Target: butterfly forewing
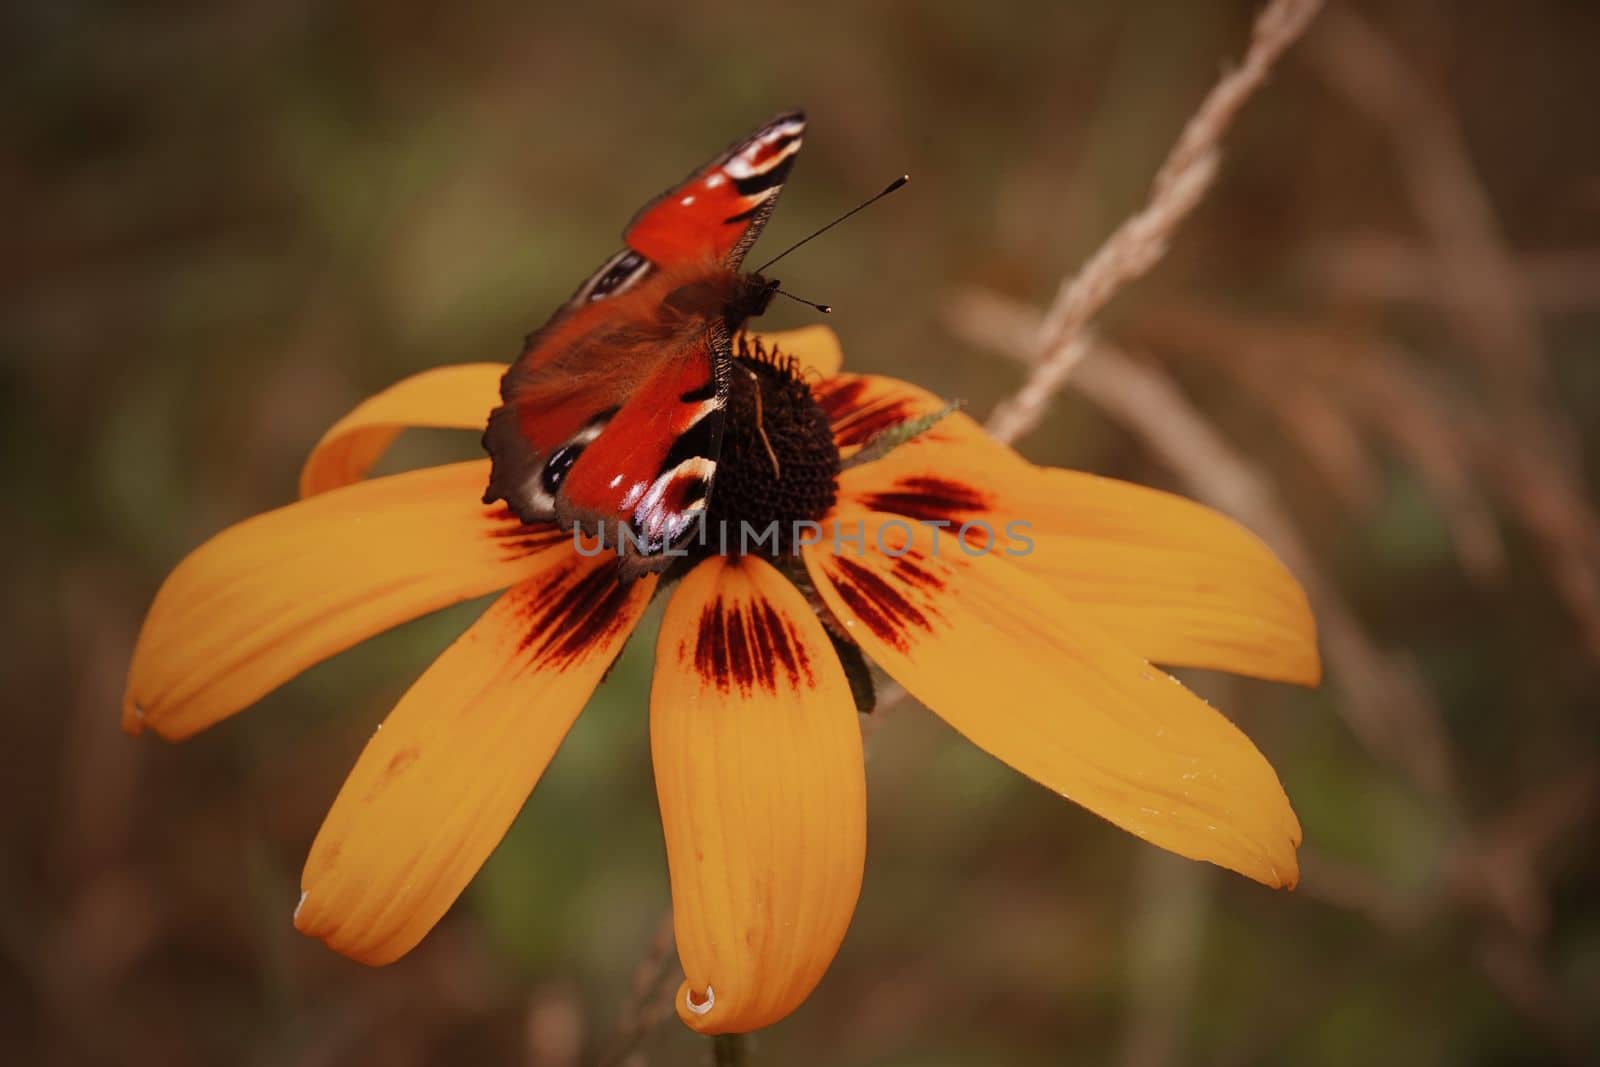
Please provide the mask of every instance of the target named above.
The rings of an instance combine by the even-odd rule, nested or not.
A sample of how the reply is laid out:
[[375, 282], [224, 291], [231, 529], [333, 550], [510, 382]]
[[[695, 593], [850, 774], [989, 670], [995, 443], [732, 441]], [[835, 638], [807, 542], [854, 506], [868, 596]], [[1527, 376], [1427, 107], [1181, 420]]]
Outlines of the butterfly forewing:
[[600, 266], [578, 289], [565, 307], [569, 309], [624, 292], [647, 277], [656, 266], [714, 258], [729, 267], [737, 267], [765, 224], [802, 142], [804, 115], [792, 111], [773, 120], [640, 209], [624, 232], [625, 247]]
[[765, 224], [803, 141], [804, 115], [793, 111], [775, 119], [642, 209], [630, 224], [624, 236], [627, 246], [660, 265], [712, 257], [731, 269], [737, 267]]
[[525, 521], [554, 520], [604, 534], [610, 547], [622, 542], [624, 577], [666, 565], [665, 550], [686, 533], [708, 502], [715, 473], [727, 395], [728, 333], [740, 325], [738, 267], [771, 211], [802, 140], [804, 116], [795, 111], [777, 117], [641, 209], [625, 232], [626, 247], [599, 268], [537, 333], [530, 336], [522, 354], [501, 382], [502, 404], [492, 415], [483, 441], [494, 463], [486, 501], [502, 499]]

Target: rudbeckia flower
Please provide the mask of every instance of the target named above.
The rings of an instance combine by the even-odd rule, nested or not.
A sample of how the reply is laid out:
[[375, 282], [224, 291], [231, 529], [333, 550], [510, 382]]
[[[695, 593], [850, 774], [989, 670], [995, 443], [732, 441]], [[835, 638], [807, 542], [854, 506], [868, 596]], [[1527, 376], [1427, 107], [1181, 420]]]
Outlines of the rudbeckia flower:
[[[578, 714], [658, 592], [666, 596], [650, 698], [650, 738], [684, 981], [676, 1005], [687, 1025], [704, 1033], [747, 1032], [789, 1015], [817, 984], [843, 939], [862, 885], [867, 805], [858, 701], [863, 654], [965, 737], [1021, 773], [1156, 845], [1277, 887], [1295, 884], [1300, 827], [1272, 767], [1236, 727], [1152, 662], [1312, 684], [1320, 675], [1312, 620], [1299, 585], [1259, 540], [1226, 517], [1174, 495], [1082, 473], [1037, 467], [986, 436], [975, 422], [920, 389], [890, 378], [842, 373], [832, 332], [815, 326], [742, 344], [711, 511], [723, 519], [812, 519], [822, 534], [787, 538], [780, 551], [701, 551], [661, 574], [620, 582], [614, 555], [583, 553], [571, 534], [483, 504], [487, 459], [368, 479], [367, 472], [405, 426], [484, 428], [504, 366], [448, 366], [414, 376], [367, 400], [329, 430], [304, 465], [298, 502], [241, 522], [192, 552], [161, 586], [138, 639], [123, 707], [123, 727], [181, 740], [228, 717], [313, 665], [385, 629], [458, 601], [506, 590], [416, 681], [368, 742], [310, 849], [294, 925], [355, 960], [384, 965], [407, 953], [439, 921], [502, 838]], [[891, 449], [884, 435], [908, 426], [921, 430]]]

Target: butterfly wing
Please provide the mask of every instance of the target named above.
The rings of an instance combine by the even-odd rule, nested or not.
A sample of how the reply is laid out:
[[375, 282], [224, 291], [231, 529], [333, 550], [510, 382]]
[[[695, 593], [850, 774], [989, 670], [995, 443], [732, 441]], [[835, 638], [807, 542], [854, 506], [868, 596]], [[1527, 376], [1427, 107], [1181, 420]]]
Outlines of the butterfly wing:
[[794, 110], [776, 117], [747, 138], [742, 139], [638, 211], [624, 232], [624, 248], [601, 265], [576, 291], [557, 316], [598, 300], [619, 295], [650, 276], [656, 269], [709, 261], [736, 269], [766, 223], [802, 143], [805, 121], [804, 113]]
[[[721, 442], [727, 390], [717, 371], [727, 366], [727, 335], [721, 330], [706, 331], [693, 351], [659, 362], [572, 463], [557, 496], [557, 518], [564, 526], [577, 525], [606, 532], [608, 546], [621, 540], [625, 575], [646, 570], [689, 530], [707, 507]], [[625, 518], [625, 522], [608, 524], [607, 518]]]
[[626, 247], [595, 271], [542, 329], [529, 337], [522, 354], [502, 381], [502, 405], [492, 415], [483, 441], [494, 462], [486, 502], [502, 499], [525, 521], [551, 520], [604, 533], [608, 546], [621, 544], [625, 577], [667, 564], [666, 550], [685, 533], [707, 505], [719, 450], [727, 391], [729, 327], [723, 314], [738, 288], [737, 267], [766, 222], [801, 143], [804, 116], [795, 111], [777, 117], [640, 210], [625, 232]]
[[728, 268], [737, 268], [765, 225], [802, 143], [805, 122], [803, 113], [796, 111], [779, 116], [638, 211], [624, 235], [628, 247], [644, 257], [662, 265], [712, 257]]

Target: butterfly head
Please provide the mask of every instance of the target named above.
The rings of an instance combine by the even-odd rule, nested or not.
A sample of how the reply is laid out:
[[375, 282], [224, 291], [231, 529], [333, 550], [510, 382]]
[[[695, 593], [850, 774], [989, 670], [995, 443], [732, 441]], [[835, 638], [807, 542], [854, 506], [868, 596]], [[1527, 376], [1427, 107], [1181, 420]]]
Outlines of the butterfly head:
[[730, 331], [738, 329], [748, 319], [764, 314], [781, 285], [776, 279], [768, 279], [758, 273], [740, 274], [732, 298], [725, 314]]
[[720, 317], [728, 334], [736, 333], [750, 319], [766, 312], [780, 283], [757, 274], [741, 274], [729, 269], [696, 274], [687, 281], [671, 289], [662, 301], [663, 307], [677, 314], [712, 323]]

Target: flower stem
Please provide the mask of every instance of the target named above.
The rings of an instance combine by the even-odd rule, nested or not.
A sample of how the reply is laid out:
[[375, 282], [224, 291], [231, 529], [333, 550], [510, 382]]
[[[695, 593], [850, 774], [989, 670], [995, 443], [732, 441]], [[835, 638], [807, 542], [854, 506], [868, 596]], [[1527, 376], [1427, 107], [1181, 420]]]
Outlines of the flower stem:
[[743, 1067], [747, 1064], [745, 1035], [736, 1033], [716, 1035], [713, 1038], [713, 1054], [715, 1067]]

